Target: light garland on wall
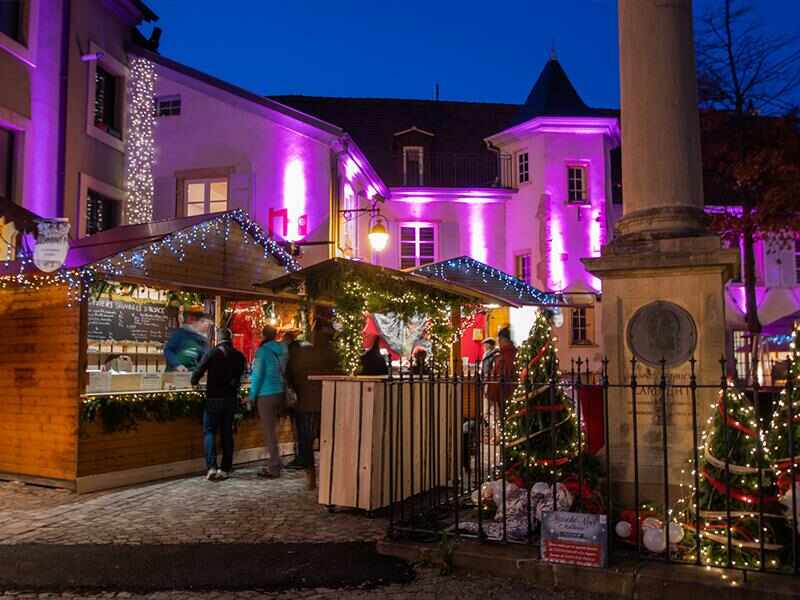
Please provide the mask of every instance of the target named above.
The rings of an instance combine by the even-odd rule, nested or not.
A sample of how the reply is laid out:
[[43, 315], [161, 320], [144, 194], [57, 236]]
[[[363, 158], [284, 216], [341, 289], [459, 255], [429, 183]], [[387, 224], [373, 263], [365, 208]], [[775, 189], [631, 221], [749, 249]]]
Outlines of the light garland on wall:
[[469, 257], [464, 256], [457, 258], [443, 261], [422, 267], [414, 271], [414, 273], [445, 280], [452, 280], [458, 284], [459, 280], [454, 274], [466, 275], [475, 274], [479, 276], [484, 283], [500, 282], [504, 291], [513, 294], [520, 300], [532, 299], [536, 304], [558, 304], [558, 298], [553, 294], [548, 293], [529, 285], [518, 278]]
[[87, 266], [73, 269], [60, 269], [52, 274], [34, 273], [29, 272], [33, 267], [31, 255], [20, 258], [20, 272], [0, 275], [0, 289], [15, 285], [34, 290], [38, 290], [46, 286], [64, 285], [68, 286], [68, 306], [87, 300], [91, 293], [91, 284], [99, 280], [124, 276], [124, 270], [130, 267], [144, 270], [146, 275], [146, 258], [167, 252], [183, 263], [188, 246], [198, 245], [203, 249], [207, 249], [208, 237], [212, 235], [221, 235], [227, 241], [230, 235], [232, 223], [236, 223], [245, 235], [242, 239], [242, 245], [257, 244], [263, 246], [263, 258], [275, 257], [287, 273], [299, 270], [300, 266], [289, 253], [265, 233], [263, 229], [241, 209], [236, 209], [166, 236], [143, 247], [120, 253]]
[[154, 131], [156, 123], [155, 88], [157, 77], [154, 63], [142, 57], [132, 57], [130, 63], [129, 91], [130, 95], [128, 126], [126, 138], [126, 178], [125, 182], [126, 198], [126, 221], [130, 224], [146, 223], [152, 221], [153, 214], [154, 192], [153, 166], [155, 161], [155, 146]]

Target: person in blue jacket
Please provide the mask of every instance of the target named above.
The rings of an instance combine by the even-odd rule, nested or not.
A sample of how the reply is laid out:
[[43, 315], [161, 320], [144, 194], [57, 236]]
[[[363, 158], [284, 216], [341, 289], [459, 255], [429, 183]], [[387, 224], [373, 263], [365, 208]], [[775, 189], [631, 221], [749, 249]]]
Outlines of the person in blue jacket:
[[262, 425], [265, 448], [269, 456], [267, 466], [259, 472], [260, 477], [275, 478], [280, 476], [282, 466], [278, 446], [277, 428], [279, 412], [284, 404], [285, 385], [285, 372], [288, 359], [288, 350], [286, 345], [276, 341], [277, 330], [268, 324], [262, 331], [263, 338], [254, 358], [249, 393], [249, 402], [256, 402]]
[[209, 315], [203, 314], [197, 316], [189, 317], [185, 323], [173, 332], [164, 347], [164, 353], [166, 364], [166, 371], [193, 371], [198, 365], [208, 350], [208, 334], [212, 321]]

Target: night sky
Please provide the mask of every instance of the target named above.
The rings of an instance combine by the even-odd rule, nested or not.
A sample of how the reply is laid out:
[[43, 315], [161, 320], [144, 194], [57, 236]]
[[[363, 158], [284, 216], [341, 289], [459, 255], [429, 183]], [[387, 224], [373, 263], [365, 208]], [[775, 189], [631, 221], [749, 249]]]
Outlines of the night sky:
[[[616, 0], [509, 0], [498, 2], [478, 0], [260, 0], [147, 0], [147, 4], [161, 17], [158, 24], [164, 30], [160, 51], [166, 56], [257, 93], [432, 99], [436, 81], [440, 83], [442, 99], [522, 103], [553, 48], [586, 103], [598, 107], [619, 106], [616, 10]], [[800, 0], [758, 0], [753, 3], [764, 26], [782, 33], [800, 33]], [[695, 14], [701, 13], [707, 5], [720, 0], [695, 0]]]

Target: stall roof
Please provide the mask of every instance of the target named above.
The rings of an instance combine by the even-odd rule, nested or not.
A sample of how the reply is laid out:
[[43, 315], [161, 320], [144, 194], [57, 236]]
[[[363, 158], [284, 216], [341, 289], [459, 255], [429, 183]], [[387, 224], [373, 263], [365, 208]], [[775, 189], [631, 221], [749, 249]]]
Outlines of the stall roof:
[[[362, 275], [368, 277], [385, 276], [418, 288], [432, 289], [461, 298], [468, 302], [478, 304], [496, 304], [517, 306], [515, 302], [507, 300], [490, 292], [472, 288], [456, 282], [444, 281], [410, 272], [397, 270], [368, 263], [341, 258], [331, 258], [273, 280], [262, 283], [256, 287], [265, 287], [279, 293], [302, 282], [317, 281], [334, 281], [348, 274]], [[334, 298], [328, 298], [323, 295], [317, 299], [321, 302], [333, 302]]]
[[503, 303], [515, 306], [534, 306], [563, 305], [564, 303], [557, 295], [540, 290], [515, 277], [468, 256], [463, 256], [425, 265], [414, 269], [413, 273], [424, 276], [433, 280], [439, 280], [473, 289], [492, 296], [503, 299]]

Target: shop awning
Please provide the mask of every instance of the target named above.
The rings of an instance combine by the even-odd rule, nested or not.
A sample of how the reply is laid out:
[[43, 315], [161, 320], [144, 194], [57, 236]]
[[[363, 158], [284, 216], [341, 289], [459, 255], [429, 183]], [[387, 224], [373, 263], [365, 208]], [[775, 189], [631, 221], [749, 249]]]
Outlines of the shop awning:
[[363, 262], [339, 258], [331, 258], [275, 279], [261, 283], [258, 287], [267, 288], [278, 294], [297, 296], [307, 296], [322, 304], [335, 302], [337, 283], [351, 276], [359, 276], [372, 279], [389, 278], [395, 282], [420, 289], [433, 290], [467, 304], [493, 304], [517, 306], [518, 304], [507, 300], [488, 291], [472, 288], [457, 282], [441, 280], [413, 272], [396, 270]]
[[[82, 282], [86, 284], [107, 280], [231, 296], [266, 296], [265, 290], [255, 287], [256, 283], [274, 278], [299, 268], [298, 264], [278, 243], [272, 240], [243, 210], [232, 211], [117, 227], [71, 242], [64, 266], [50, 276], [54, 283], [67, 283], [72, 287]], [[38, 276], [31, 263], [7, 263], [6, 276], [19, 283], [19, 277]]]
[[[759, 320], [763, 328], [763, 335], [776, 335], [791, 332], [794, 320], [800, 319], [800, 291], [795, 288], [774, 288], [757, 288], [758, 314]], [[745, 316], [746, 303], [744, 286], [728, 286], [725, 293], [726, 311], [726, 320], [729, 327], [738, 330], [743, 330], [747, 328]]]
[[430, 279], [455, 284], [476, 290], [503, 300], [505, 304], [513, 306], [540, 306], [563, 305], [561, 299], [554, 294], [542, 291], [509, 274], [467, 256], [462, 256], [433, 263], [414, 269], [413, 273]]

